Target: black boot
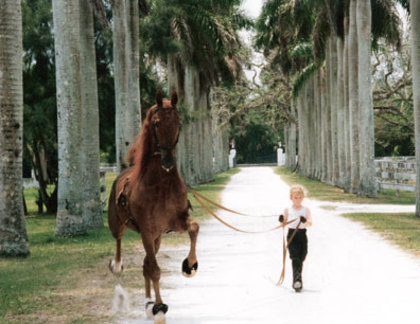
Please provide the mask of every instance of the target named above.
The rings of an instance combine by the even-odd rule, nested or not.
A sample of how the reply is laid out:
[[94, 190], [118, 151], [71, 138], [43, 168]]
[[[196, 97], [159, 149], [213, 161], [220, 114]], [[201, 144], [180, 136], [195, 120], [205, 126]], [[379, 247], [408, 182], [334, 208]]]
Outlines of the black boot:
[[302, 281], [302, 261], [298, 259], [294, 259], [292, 260], [293, 276], [293, 287], [296, 292], [300, 292], [301, 291], [303, 286]]

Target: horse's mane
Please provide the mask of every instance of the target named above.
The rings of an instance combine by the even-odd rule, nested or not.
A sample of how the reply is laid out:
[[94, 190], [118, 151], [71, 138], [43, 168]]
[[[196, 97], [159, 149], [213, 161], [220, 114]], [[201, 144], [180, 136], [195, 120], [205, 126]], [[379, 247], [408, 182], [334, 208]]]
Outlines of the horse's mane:
[[[130, 190], [137, 184], [144, 173], [146, 169], [146, 164], [150, 158], [154, 153], [154, 146], [155, 142], [153, 130], [153, 126], [151, 120], [155, 109], [157, 106], [156, 104], [149, 109], [147, 113], [141, 129], [140, 134], [135, 144], [130, 149], [127, 154], [126, 159], [130, 166], [132, 164], [133, 170], [130, 179]], [[171, 106], [171, 101], [167, 99], [163, 99], [163, 106]]]

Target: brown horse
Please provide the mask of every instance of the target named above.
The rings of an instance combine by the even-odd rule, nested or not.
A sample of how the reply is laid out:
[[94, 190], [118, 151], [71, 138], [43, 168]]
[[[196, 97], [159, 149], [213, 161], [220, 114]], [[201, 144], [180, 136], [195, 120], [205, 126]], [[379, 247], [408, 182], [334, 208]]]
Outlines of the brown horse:
[[[123, 270], [121, 255], [121, 240], [127, 228], [140, 233], [146, 254], [143, 265], [143, 274], [145, 281], [146, 310], [150, 317], [150, 311], [155, 315], [162, 311], [161, 316], [166, 313], [168, 306], [163, 303], [160, 293], [159, 283], [161, 272], [156, 259], [156, 255], [160, 247], [162, 234], [173, 231], [178, 232], [188, 231], [191, 241], [190, 251], [187, 258], [183, 261], [182, 270], [185, 276], [193, 276], [198, 266], [195, 249], [199, 228], [198, 224], [189, 218], [189, 203], [185, 184], [177, 170], [175, 158], [175, 149], [180, 132], [181, 122], [176, 106], [177, 102], [177, 93], [173, 92], [170, 100], [162, 99], [162, 94], [160, 90], [156, 93], [156, 104], [150, 108], [146, 116], [138, 141], [128, 154], [127, 161], [133, 165], [121, 173], [114, 182], [109, 199], [108, 214], [108, 221], [110, 229], [117, 243], [115, 257], [110, 263], [110, 270], [115, 273]], [[152, 280], [155, 296], [155, 302], [151, 301], [151, 282]]]

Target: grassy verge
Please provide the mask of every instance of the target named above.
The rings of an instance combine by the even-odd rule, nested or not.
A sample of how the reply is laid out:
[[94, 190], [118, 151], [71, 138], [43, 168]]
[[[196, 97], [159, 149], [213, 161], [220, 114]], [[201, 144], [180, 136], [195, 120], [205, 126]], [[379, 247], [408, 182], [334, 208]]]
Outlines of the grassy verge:
[[283, 180], [289, 184], [301, 184], [308, 192], [308, 197], [312, 199], [331, 201], [342, 201], [354, 203], [385, 204], [415, 204], [415, 192], [400, 192], [398, 197], [395, 190], [386, 190], [379, 193], [377, 198], [365, 198], [349, 193], [345, 193], [342, 189], [324, 184], [324, 183], [302, 176], [294, 174], [285, 168], [279, 167], [274, 171], [281, 176]]
[[[112, 290], [119, 281], [119, 278], [109, 273], [107, 263], [113, 255], [115, 248], [115, 242], [106, 225], [103, 229], [90, 230], [87, 235], [73, 238], [58, 238], [54, 236], [55, 218], [50, 215], [35, 216], [36, 208], [36, 191], [32, 189], [25, 192], [28, 208], [30, 215], [26, 220], [31, 256], [25, 259], [0, 259], [0, 323], [96, 323], [108, 321], [111, 314], [109, 310], [109, 296], [112, 296]], [[142, 260], [137, 251], [142, 249], [138, 234], [128, 230], [123, 240], [123, 252], [126, 258], [126, 268], [123, 276], [125, 284], [138, 290], [143, 283], [141, 268], [127, 264], [132, 259], [141, 264]], [[218, 201], [220, 192], [231, 176], [239, 170], [234, 169], [216, 176], [213, 182], [193, 187], [211, 199]], [[187, 235], [177, 235], [165, 236], [162, 246], [187, 242]], [[191, 214], [194, 219], [200, 221], [208, 217], [203, 209], [191, 198], [194, 210]], [[106, 182], [109, 189], [115, 175], [109, 174]]]
[[359, 213], [355, 214], [343, 214], [344, 217], [361, 222], [368, 228], [381, 234], [385, 238], [395, 243], [402, 248], [420, 257], [420, 218], [416, 218], [413, 214], [409, 213], [389, 214], [363, 213]]

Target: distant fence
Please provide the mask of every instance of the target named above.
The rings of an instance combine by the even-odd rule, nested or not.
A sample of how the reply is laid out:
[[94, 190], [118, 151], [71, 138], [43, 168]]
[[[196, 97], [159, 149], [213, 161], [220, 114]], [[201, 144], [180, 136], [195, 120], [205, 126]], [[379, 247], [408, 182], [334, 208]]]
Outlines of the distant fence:
[[376, 175], [377, 180], [379, 189], [392, 189], [404, 191], [415, 191], [416, 181], [416, 162], [415, 157], [384, 157], [379, 159], [375, 159], [375, 163]]

